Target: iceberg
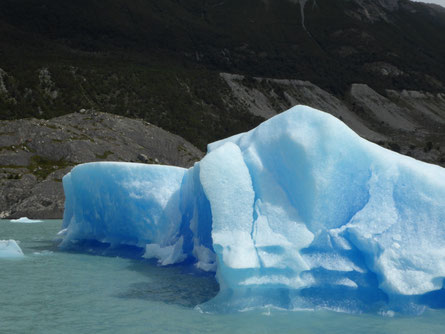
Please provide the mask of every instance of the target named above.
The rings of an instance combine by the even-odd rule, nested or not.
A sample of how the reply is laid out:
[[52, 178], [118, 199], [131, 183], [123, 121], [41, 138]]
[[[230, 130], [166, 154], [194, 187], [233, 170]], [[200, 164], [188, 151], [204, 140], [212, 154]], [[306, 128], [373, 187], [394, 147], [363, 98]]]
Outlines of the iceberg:
[[107, 249], [133, 248], [141, 257], [157, 259], [159, 265], [192, 264], [204, 271], [215, 271], [221, 292], [213, 299], [199, 307], [205, 310], [237, 310], [269, 306], [288, 309], [325, 308], [355, 312], [419, 312], [425, 307], [445, 307], [445, 291], [443, 287], [445, 272], [445, 169], [387, 150], [360, 137], [338, 119], [326, 113], [304, 106], [297, 106], [272, 118], [250, 131], [210, 144], [207, 155], [190, 169], [176, 167], [112, 162], [89, 163], [75, 167], [63, 180], [66, 198], [61, 248], [89, 248], [96, 243]]
[[17, 243], [16, 241], [11, 239], [12, 240], [0, 240], [0, 259], [12, 259], [25, 257], [21, 249]]
[[13, 219], [9, 222], [14, 223], [40, 223], [44, 221], [40, 220], [36, 220], [30, 219], [26, 217], [22, 217], [18, 219]]

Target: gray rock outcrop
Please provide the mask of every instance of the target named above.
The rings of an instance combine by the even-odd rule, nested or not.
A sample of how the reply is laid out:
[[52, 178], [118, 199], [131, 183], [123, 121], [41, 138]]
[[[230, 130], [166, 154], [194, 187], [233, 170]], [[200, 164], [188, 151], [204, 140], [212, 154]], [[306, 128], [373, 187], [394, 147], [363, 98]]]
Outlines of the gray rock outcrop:
[[179, 137], [141, 120], [127, 118], [110, 114], [82, 110], [82, 112], [70, 114], [48, 120], [26, 119], [0, 122], [0, 218], [17, 218], [23, 216], [35, 218], [61, 218], [63, 214], [64, 200], [62, 178], [77, 164], [95, 161], [122, 161], [172, 165], [188, 167], [202, 158], [203, 153], [187, 141]]

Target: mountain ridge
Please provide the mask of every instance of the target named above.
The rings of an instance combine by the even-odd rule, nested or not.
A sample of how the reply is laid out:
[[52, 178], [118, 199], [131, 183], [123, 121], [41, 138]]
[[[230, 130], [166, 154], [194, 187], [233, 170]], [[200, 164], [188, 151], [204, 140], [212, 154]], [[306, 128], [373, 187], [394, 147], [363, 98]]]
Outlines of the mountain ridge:
[[[252, 101], [255, 95], [241, 101], [221, 73], [243, 76], [239, 88], [254, 92], [250, 86], [258, 86], [258, 77], [266, 84], [263, 88], [253, 87], [273, 105], [265, 113], [274, 114], [290, 107], [289, 101], [317, 106], [317, 97], [294, 95], [292, 86], [271, 81], [280, 80], [308, 82], [327, 94], [328, 104], [338, 104], [337, 100], [367, 127], [371, 127], [382, 136], [401, 147], [412, 145], [422, 147], [429, 142], [437, 142], [440, 148], [442, 139], [433, 123], [419, 120], [422, 136], [408, 132], [399, 138], [399, 130], [389, 126], [380, 131], [377, 119], [368, 106], [371, 97], [397, 105], [396, 112], [412, 114], [415, 105], [424, 110], [431, 109], [436, 114], [441, 100], [437, 97], [445, 91], [445, 12], [429, 5], [403, 0], [310, 0], [306, 1], [276, 0], [221, 1], [217, 0], [166, 0], [161, 2], [152, 0], [63, 1], [47, 0], [5, 0], [0, 3], [0, 118], [7, 119], [34, 117], [47, 119], [84, 109], [92, 109], [142, 119], [183, 137], [204, 151], [208, 143], [253, 128], [267, 117], [252, 112]], [[403, 95], [404, 91], [434, 97], [413, 102], [407, 108]], [[362, 88], [360, 104], [351, 100], [351, 87]], [[436, 158], [426, 160], [438, 163], [442, 160], [440, 153]], [[300, 9], [304, 9], [304, 27]]]

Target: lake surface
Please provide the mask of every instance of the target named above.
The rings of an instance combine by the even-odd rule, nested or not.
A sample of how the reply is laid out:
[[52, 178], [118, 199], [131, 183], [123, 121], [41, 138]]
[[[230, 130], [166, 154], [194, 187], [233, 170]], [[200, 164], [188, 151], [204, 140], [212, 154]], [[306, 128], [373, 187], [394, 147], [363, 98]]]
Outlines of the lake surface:
[[217, 293], [218, 286], [214, 278], [198, 276], [177, 267], [159, 267], [151, 262], [57, 251], [53, 241], [62, 224], [61, 220], [47, 220], [42, 223], [28, 224], [12, 223], [7, 220], [0, 220], [0, 240], [13, 239], [19, 242], [26, 258], [16, 260], [0, 259], [0, 333], [214, 333], [411, 333], [445, 333], [445, 311], [429, 310], [417, 317], [399, 316], [390, 317], [370, 314], [354, 315], [329, 311], [286, 311], [267, 309], [229, 314], [207, 314], [199, 312], [194, 306], [209, 299]]

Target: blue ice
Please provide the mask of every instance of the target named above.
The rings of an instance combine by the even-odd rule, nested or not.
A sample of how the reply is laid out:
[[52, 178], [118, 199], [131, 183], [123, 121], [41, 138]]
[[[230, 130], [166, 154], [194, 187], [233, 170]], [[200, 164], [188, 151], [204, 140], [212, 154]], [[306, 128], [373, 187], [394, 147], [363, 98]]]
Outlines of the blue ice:
[[271, 306], [288, 309], [325, 308], [355, 312], [419, 312], [424, 306], [445, 307], [445, 295], [442, 284], [445, 274], [445, 169], [407, 157], [380, 147], [360, 137], [338, 119], [326, 113], [304, 106], [297, 106], [263, 123], [253, 130], [210, 144], [206, 156], [189, 170], [175, 167], [124, 163], [91, 163], [77, 166], [63, 180], [66, 197], [62, 248], [89, 247], [95, 242], [111, 249], [130, 247], [141, 250], [141, 257], [157, 259], [160, 265], [192, 263], [201, 270], [214, 271], [221, 288], [218, 296], [201, 307], [210, 310], [240, 310], [255, 307]]

